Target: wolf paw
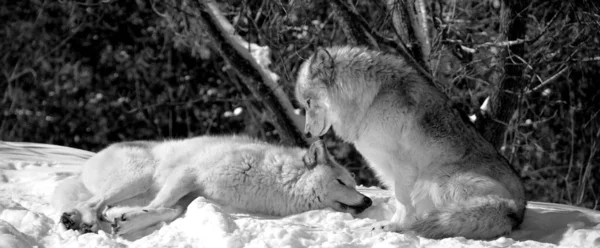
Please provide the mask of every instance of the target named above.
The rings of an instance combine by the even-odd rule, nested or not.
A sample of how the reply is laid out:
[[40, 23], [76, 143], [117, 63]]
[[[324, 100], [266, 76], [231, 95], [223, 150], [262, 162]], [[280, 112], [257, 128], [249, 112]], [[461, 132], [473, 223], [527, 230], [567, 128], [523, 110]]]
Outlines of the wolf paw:
[[70, 212], [63, 212], [60, 218], [60, 223], [68, 230], [78, 230], [79, 226], [81, 222], [81, 216], [79, 212], [80, 211], [74, 210]]
[[121, 208], [112, 208], [114, 207], [110, 205], [106, 205], [102, 212], [101, 211], [100, 220], [105, 222], [109, 222], [111, 227], [111, 232], [113, 235], [117, 235], [121, 229], [122, 222], [127, 221], [127, 219], [126, 214], [121, 211], [120, 212]]
[[111, 233], [114, 235], [120, 235], [125, 234], [137, 229], [144, 220], [144, 215], [148, 213], [148, 211], [143, 209], [126, 207], [107, 207], [102, 213], [102, 218], [106, 220], [111, 223]]
[[121, 228], [124, 223], [123, 222], [127, 221], [127, 218], [125, 214], [122, 214], [121, 217], [117, 218], [114, 218], [111, 225], [111, 232], [113, 235], [117, 235], [120, 234]]
[[82, 223], [80, 226], [80, 230], [78, 230], [82, 233], [95, 233], [99, 228], [97, 223]]
[[87, 233], [96, 232], [99, 228], [98, 224], [96, 220], [90, 220], [86, 221], [78, 210], [71, 210], [73, 211], [63, 213], [60, 218], [60, 223], [68, 230], [75, 230], [81, 233]]

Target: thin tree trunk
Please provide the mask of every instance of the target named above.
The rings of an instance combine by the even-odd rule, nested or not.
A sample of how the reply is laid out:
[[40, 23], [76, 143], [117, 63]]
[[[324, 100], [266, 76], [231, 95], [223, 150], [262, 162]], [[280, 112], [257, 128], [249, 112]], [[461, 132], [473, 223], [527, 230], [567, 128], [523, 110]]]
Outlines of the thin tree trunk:
[[387, 6], [392, 15], [392, 22], [394, 29], [402, 42], [407, 45], [411, 54], [420, 65], [429, 72], [429, 58], [431, 51], [431, 42], [429, 36], [429, 28], [427, 24], [427, 16], [425, 4], [422, 0], [387, 0]]
[[[206, 0], [207, 5], [210, 9], [211, 13], [213, 14], [220, 25], [229, 37], [228, 38], [233, 44], [238, 46], [238, 52], [242, 53], [246, 57], [252, 58], [253, 66], [261, 76], [263, 83], [269, 87], [282, 107], [285, 111], [285, 113], [292, 121], [297, 130], [304, 130], [305, 119], [304, 116], [297, 115], [288, 95], [283, 91], [283, 87], [277, 82], [279, 80], [279, 76], [272, 72], [268, 67], [268, 65], [264, 65], [258, 62], [260, 60], [264, 61], [266, 60], [270, 60], [270, 58], [257, 58], [252, 55], [251, 47], [256, 47], [253, 49], [270, 49], [267, 47], [260, 47], [256, 44], [252, 44], [245, 40], [240, 36], [236, 34], [234, 28], [225, 18], [214, 2]], [[316, 138], [307, 138], [306, 140], [310, 142], [316, 141]], [[269, 55], [264, 56], [270, 56], [270, 52]]]
[[[498, 149], [502, 147], [508, 123], [510, 122], [518, 106], [518, 94], [524, 87], [523, 75], [526, 65], [519, 58], [523, 57], [525, 53], [525, 43], [519, 43], [513, 45], [507, 46], [502, 53], [504, 73], [498, 84], [498, 89], [495, 94], [491, 97], [488, 111], [483, 115], [483, 119], [476, 122], [477, 127], [484, 137]], [[527, 8], [530, 3], [526, 1], [514, 0], [504, 0], [502, 2], [500, 30], [506, 40], [512, 40], [525, 39], [527, 29], [526, 28]]]
[[212, 1], [208, 0], [193, 0], [189, 1], [169, 1], [167, 5], [172, 16], [171, 18], [182, 19], [173, 23], [185, 23], [176, 28], [182, 28], [191, 34], [184, 37], [189, 39], [189, 44], [194, 44], [196, 39], [202, 36], [202, 32], [206, 33], [211, 41], [211, 44], [214, 48], [229, 65], [231, 65], [241, 78], [243, 83], [250, 91], [263, 105], [270, 115], [281, 139], [281, 143], [288, 145], [307, 146], [307, 143], [302, 134], [290, 111], [286, 111], [285, 106], [291, 106], [291, 104], [282, 103], [273, 89], [269, 87], [269, 83], [275, 84], [270, 77], [260, 66], [250, 54], [247, 48], [243, 47], [227, 29], [222, 26], [220, 18], [216, 13]]

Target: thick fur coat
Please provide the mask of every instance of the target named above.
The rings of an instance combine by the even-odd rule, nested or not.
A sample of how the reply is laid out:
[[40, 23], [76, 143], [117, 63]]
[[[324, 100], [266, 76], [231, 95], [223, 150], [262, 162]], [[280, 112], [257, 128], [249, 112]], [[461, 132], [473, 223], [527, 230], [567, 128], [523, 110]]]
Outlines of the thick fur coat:
[[186, 205], [196, 197], [201, 196], [226, 206], [246, 212], [283, 216], [315, 209], [329, 208], [354, 214], [359, 213], [371, 205], [371, 200], [355, 189], [355, 181], [349, 172], [330, 158], [323, 142], [317, 141], [308, 149], [278, 146], [242, 136], [206, 136], [188, 139], [157, 142], [151, 141], [124, 142], [114, 144], [101, 151], [87, 161], [79, 180], [66, 182], [67, 186], [59, 187], [54, 196], [56, 203], [65, 202], [70, 196], [68, 185], [83, 187], [89, 192], [91, 197], [67, 209], [60, 219], [66, 228], [89, 232], [106, 229], [109, 223], [114, 234], [127, 234], [161, 222], [171, 221], [183, 213]]
[[523, 186], [518, 176], [507, 160], [468, 123], [463, 120], [447, 96], [433, 85], [422, 78], [401, 57], [363, 48], [346, 46], [320, 49], [300, 66], [296, 87], [296, 97], [306, 110], [306, 135], [322, 136], [331, 128], [340, 138], [355, 145], [382, 182], [394, 192], [398, 204], [396, 212], [392, 220], [381, 225], [383, 229], [397, 231], [412, 230], [425, 237], [438, 238], [457, 236], [479, 239], [489, 239], [507, 234], [522, 222], [526, 205]]

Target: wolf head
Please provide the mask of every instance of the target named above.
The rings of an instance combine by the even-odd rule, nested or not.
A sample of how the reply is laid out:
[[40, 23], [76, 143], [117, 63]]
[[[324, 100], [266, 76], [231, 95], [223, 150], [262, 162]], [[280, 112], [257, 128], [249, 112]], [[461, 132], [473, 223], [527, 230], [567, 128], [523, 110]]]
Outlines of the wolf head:
[[298, 77], [298, 82], [296, 86], [296, 97], [300, 104], [305, 108], [306, 112], [305, 133], [307, 137], [324, 135], [331, 128], [330, 109], [330, 100], [327, 85], [333, 83], [329, 80], [333, 74], [334, 62], [329, 52], [324, 49], [319, 49], [309, 60], [302, 64]]
[[323, 141], [319, 140], [314, 142], [303, 157], [303, 161], [308, 170], [307, 185], [315, 196], [318, 203], [338, 211], [347, 212], [353, 214], [357, 214], [363, 211], [367, 208], [372, 205], [371, 199], [355, 190], [356, 185], [355, 181], [350, 172], [333, 160], [326, 149]]
[[307, 137], [323, 135], [332, 127], [338, 136], [349, 142], [357, 139], [361, 131], [364, 114], [376, 95], [380, 85], [367, 70], [375, 69], [380, 75], [383, 70], [376, 69], [373, 61], [378, 56], [372, 51], [358, 47], [334, 47], [326, 49], [320, 48], [306, 61], [302, 65], [299, 71], [295, 90], [296, 98], [306, 111], [305, 133]]

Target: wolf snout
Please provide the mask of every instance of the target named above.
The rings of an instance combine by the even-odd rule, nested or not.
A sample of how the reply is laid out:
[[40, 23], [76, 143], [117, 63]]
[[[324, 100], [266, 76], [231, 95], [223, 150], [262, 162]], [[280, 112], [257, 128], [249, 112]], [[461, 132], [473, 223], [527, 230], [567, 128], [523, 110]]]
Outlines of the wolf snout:
[[372, 201], [369, 197], [365, 196], [364, 196], [362, 200], [362, 203], [358, 205], [355, 209], [357, 210], [357, 213], [359, 213], [363, 211], [372, 205]]
[[362, 212], [366, 209], [370, 207], [372, 205], [372, 201], [369, 197], [365, 196], [364, 196], [361, 203], [356, 205], [349, 206], [350, 208], [354, 210], [356, 214], [358, 214]]
[[305, 135], [306, 138], [311, 138], [312, 136], [310, 132], [306, 132]]

